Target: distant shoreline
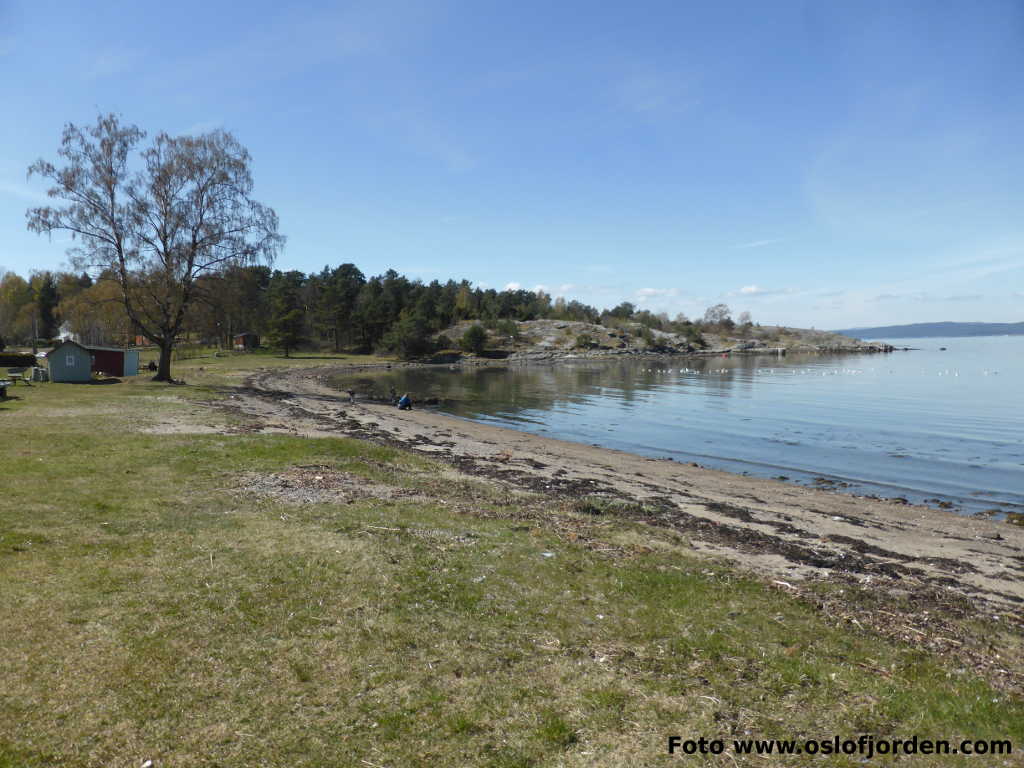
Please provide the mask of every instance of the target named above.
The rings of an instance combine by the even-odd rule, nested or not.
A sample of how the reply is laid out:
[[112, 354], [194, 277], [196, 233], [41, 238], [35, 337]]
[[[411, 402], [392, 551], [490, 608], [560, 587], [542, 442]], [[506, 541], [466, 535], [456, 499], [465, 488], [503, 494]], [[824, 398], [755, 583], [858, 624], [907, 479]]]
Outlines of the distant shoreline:
[[834, 331], [834, 333], [861, 338], [884, 339], [939, 338], [970, 338], [1024, 335], [1024, 322], [1016, 323], [977, 323], [940, 322], [936, 323], [920, 323], [890, 326], [855, 328]]

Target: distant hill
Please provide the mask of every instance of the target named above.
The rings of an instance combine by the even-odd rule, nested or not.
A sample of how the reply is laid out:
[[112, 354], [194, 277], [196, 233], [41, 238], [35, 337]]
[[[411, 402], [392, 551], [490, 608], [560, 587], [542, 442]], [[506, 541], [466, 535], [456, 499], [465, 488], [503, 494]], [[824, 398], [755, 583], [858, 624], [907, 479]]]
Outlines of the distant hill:
[[1008, 335], [1024, 335], [1024, 323], [938, 322], [889, 326], [856, 328], [834, 331], [837, 333], [862, 339], [950, 337], [962, 337]]

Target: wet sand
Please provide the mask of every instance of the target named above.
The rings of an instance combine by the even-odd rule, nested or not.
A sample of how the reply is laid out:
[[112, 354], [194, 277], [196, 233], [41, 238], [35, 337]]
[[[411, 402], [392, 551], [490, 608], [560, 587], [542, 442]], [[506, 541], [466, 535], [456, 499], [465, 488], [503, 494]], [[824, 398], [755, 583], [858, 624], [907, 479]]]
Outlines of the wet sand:
[[399, 446], [447, 461], [453, 469], [514, 488], [579, 499], [602, 497], [637, 503], [631, 516], [642, 522], [672, 528], [687, 536], [695, 552], [725, 559], [788, 587], [810, 578], [854, 583], [898, 595], [928, 596], [933, 600], [1019, 621], [1024, 617], [1024, 528], [997, 521], [960, 516], [953, 513], [886, 500], [862, 498], [760, 478], [755, 478], [544, 437], [460, 419], [429, 410], [400, 411], [386, 404], [367, 401], [347, 402], [347, 397], [323, 383], [337, 368], [264, 371], [253, 375], [224, 405], [245, 421], [244, 430], [291, 433], [313, 437], [345, 435]]

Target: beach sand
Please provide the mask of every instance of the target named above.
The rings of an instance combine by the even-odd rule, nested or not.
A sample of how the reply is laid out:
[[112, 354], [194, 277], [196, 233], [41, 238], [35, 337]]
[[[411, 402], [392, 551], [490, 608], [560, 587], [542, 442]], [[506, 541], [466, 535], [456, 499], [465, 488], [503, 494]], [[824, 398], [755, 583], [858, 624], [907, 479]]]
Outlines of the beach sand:
[[928, 600], [1018, 622], [1024, 617], [1024, 527], [888, 500], [864, 498], [767, 479], [737, 475], [667, 460], [652, 459], [599, 447], [563, 441], [455, 418], [430, 410], [401, 411], [383, 403], [362, 400], [350, 405], [346, 396], [324, 383], [340, 369], [310, 368], [258, 372], [222, 404], [240, 417], [248, 431], [282, 432], [312, 437], [345, 435], [403, 447], [445, 461], [456, 472], [475, 476], [516, 489], [572, 498], [584, 504], [587, 498], [613, 499], [628, 505], [629, 515], [640, 522], [670, 528], [687, 536], [695, 553], [724, 559], [788, 589], [810, 579], [828, 579]]

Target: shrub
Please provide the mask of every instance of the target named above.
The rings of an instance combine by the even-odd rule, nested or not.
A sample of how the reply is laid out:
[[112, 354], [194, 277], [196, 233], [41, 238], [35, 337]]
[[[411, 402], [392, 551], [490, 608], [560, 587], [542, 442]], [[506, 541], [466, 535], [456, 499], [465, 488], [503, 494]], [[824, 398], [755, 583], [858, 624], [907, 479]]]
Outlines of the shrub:
[[589, 349], [596, 345], [592, 337], [586, 333], [581, 333], [576, 338], [574, 347], [580, 349]]
[[480, 354], [484, 350], [487, 339], [487, 334], [483, 327], [479, 324], [475, 324], [467, 329], [460, 340], [460, 345], [463, 350], [476, 354]]
[[510, 319], [503, 319], [497, 323], [496, 328], [497, 333], [503, 336], [508, 337], [514, 340], [518, 340], [520, 336], [518, 326], [516, 322]]

